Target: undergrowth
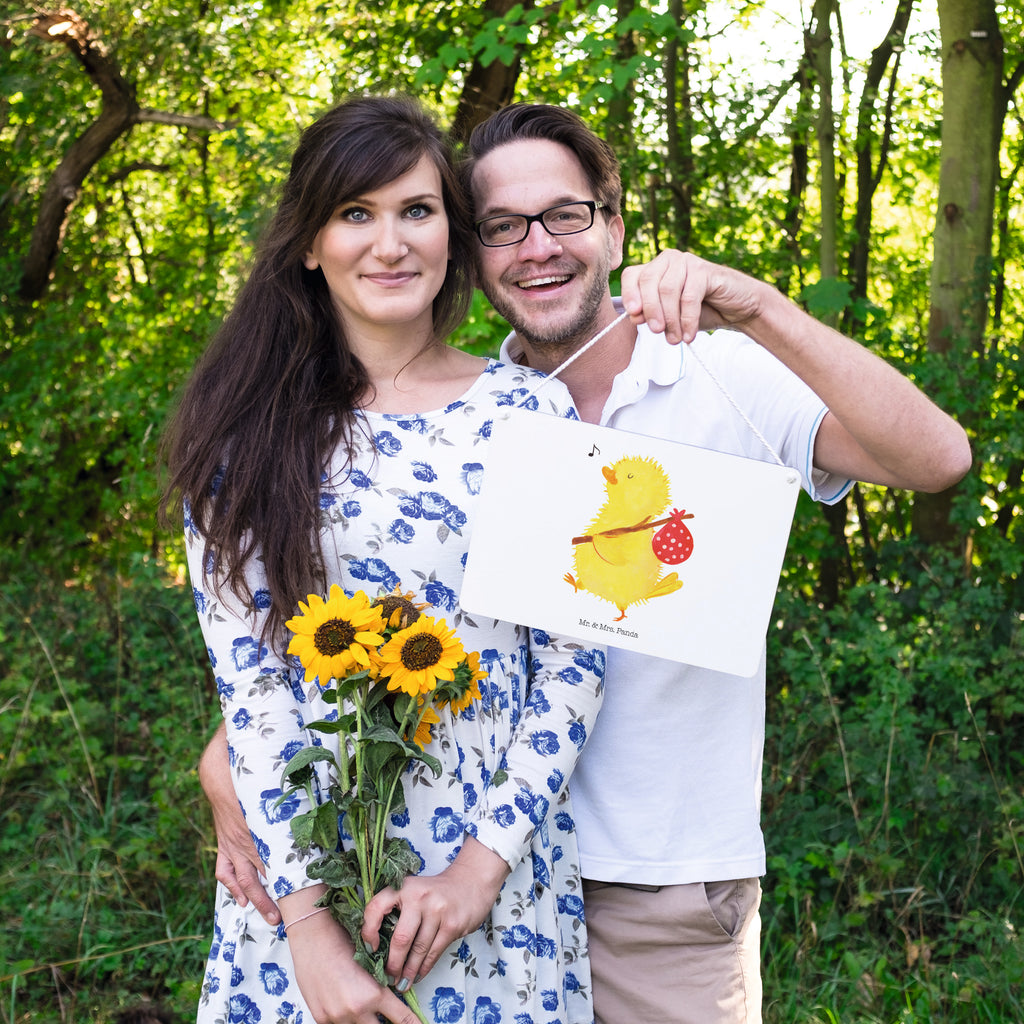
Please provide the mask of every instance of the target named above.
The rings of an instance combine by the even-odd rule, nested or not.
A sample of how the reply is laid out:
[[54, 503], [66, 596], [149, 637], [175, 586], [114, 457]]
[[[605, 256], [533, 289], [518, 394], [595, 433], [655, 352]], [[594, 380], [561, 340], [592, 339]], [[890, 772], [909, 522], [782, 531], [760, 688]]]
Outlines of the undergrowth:
[[[1019, 579], [1011, 572], [996, 580], [968, 579], [954, 559], [918, 560], [904, 546], [881, 552], [872, 580], [849, 588], [840, 607], [825, 610], [792, 572], [779, 596], [770, 644], [763, 812], [770, 864], [762, 904], [766, 1024], [976, 1024], [1024, 1020], [1024, 961], [1019, 933], [1024, 919], [1024, 764]], [[138, 555], [129, 564], [68, 583], [8, 564], [0, 598], [0, 902], [6, 940], [0, 952], [0, 1024], [115, 1023], [118, 1013], [141, 1002], [164, 1005], [181, 1022], [193, 1019], [212, 920], [212, 833], [194, 767], [218, 711], [188, 587], [171, 582], [162, 566]]]

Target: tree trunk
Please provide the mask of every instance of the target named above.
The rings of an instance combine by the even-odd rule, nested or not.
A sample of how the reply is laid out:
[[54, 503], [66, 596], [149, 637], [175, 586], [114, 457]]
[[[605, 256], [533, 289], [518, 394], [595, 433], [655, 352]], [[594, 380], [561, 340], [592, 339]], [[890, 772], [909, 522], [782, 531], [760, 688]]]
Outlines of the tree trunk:
[[[930, 289], [928, 350], [939, 357], [965, 358], [982, 347], [990, 288], [992, 231], [1001, 133], [1006, 100], [1002, 82], [1003, 46], [994, 0], [938, 0], [942, 54], [943, 113], [941, 143], [941, 160]], [[950, 521], [951, 490], [935, 495], [917, 495], [913, 512], [913, 528], [925, 543], [955, 545], [956, 532]]]
[[[452, 139], [459, 144], [464, 144], [468, 140], [474, 128], [498, 110], [512, 102], [521, 64], [521, 51], [517, 48], [515, 57], [509, 65], [496, 60], [485, 66], [478, 59], [474, 61], [465, 79], [451, 127]], [[489, 18], [505, 16], [517, 3], [524, 11], [533, 8], [535, 0], [486, 0], [482, 10]]]
[[[689, 48], [673, 37], [666, 45], [665, 64], [666, 103], [666, 152], [667, 182], [671, 191], [674, 215], [672, 245], [684, 250], [690, 248], [692, 236], [692, 188], [694, 172], [692, 99], [690, 87]], [[682, 0], [670, 0], [669, 12], [677, 25], [682, 28], [686, 13]]]
[[31, 301], [41, 298], [47, 287], [59, 250], [68, 211], [78, 195], [78, 191], [89, 172], [119, 138], [131, 129], [138, 113], [134, 89], [122, 76], [100, 42], [93, 37], [87, 24], [72, 11], [61, 11], [38, 16], [30, 32], [43, 39], [62, 42], [78, 60], [102, 93], [101, 112], [96, 120], [71, 144], [45, 188], [27, 255], [23, 264], [19, 293], [22, 298]]

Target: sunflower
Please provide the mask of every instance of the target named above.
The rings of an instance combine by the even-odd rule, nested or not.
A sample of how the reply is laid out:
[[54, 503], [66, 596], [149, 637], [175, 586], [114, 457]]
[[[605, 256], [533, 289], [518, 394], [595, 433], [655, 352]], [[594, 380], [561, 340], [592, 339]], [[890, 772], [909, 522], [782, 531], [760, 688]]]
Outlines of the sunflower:
[[379, 651], [380, 676], [388, 676], [388, 690], [399, 690], [414, 696], [431, 692], [439, 680], [453, 680], [455, 668], [465, 656], [463, 645], [444, 620], [421, 615], [413, 625], [396, 633]]
[[416, 603], [414, 592], [403, 592], [401, 584], [397, 584], [392, 591], [377, 597], [373, 602], [373, 606], [381, 609], [383, 618], [387, 626], [403, 629], [412, 625], [419, 617], [421, 611], [430, 606], [425, 603]]
[[[473, 701], [481, 699], [481, 693], [477, 681], [487, 678], [488, 672], [480, 669], [479, 652], [470, 652], [466, 654], [465, 666], [460, 666], [455, 678], [466, 687], [462, 695], [450, 701], [450, 707], [453, 715], [457, 715], [466, 710]], [[462, 680], [467, 675], [468, 679]]]
[[300, 601], [301, 614], [287, 621], [285, 625], [296, 634], [289, 644], [288, 653], [297, 655], [305, 669], [305, 682], [311, 682], [318, 677], [324, 686], [330, 678], [341, 679], [353, 669], [363, 669], [371, 667], [371, 649], [384, 642], [384, 623], [379, 609], [371, 607], [368, 596], [360, 591], [349, 599], [339, 585], [335, 584], [330, 587], [330, 597], [326, 602], [318, 595], [308, 595], [308, 606]]
[[411, 741], [422, 750], [431, 742], [432, 738], [431, 726], [440, 721], [440, 717], [433, 706], [428, 704], [424, 709], [423, 704], [424, 698], [420, 698], [419, 707], [422, 716]]

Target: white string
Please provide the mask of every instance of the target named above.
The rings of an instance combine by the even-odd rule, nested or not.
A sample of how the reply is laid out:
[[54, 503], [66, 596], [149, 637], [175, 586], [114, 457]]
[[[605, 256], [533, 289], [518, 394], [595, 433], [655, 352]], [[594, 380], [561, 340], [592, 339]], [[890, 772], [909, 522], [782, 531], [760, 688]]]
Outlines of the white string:
[[[693, 345], [688, 345], [688, 351], [707, 374], [758, 440], [772, 456], [778, 465], [782, 466], [786, 465], [774, 448], [745, 413], [721, 381], [702, 360]], [[546, 383], [555, 378], [571, 364], [628, 317], [629, 313], [623, 312], [559, 366], [540, 380], [520, 403], [520, 407], [524, 406]]]

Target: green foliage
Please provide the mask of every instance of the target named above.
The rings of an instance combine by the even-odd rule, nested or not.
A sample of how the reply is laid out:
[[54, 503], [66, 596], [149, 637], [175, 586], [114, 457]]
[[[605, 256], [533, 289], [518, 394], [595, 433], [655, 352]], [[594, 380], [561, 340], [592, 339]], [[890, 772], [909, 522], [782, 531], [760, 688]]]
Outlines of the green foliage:
[[2, 810], [0, 896], [6, 936], [0, 973], [14, 1019], [55, 1020], [60, 999], [73, 1020], [92, 1019], [93, 1007], [133, 1002], [144, 996], [194, 1006], [208, 938], [213, 883], [208, 814], [199, 797], [194, 765], [216, 709], [204, 652], [190, 621], [195, 617], [187, 590], [167, 583], [159, 567], [137, 556], [120, 573], [110, 565], [94, 587], [61, 584], [36, 565], [15, 568], [5, 559], [0, 609], [0, 795]]

